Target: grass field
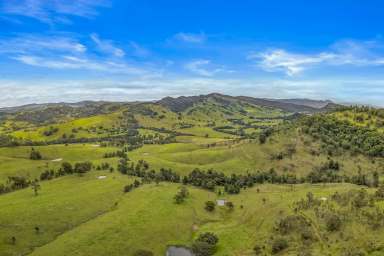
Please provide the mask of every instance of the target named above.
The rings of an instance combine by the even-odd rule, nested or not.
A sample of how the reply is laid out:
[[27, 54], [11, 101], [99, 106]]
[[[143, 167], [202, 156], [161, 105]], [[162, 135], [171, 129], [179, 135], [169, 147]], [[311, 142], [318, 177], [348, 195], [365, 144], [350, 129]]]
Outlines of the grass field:
[[[317, 167], [329, 160], [327, 156], [323, 154], [317, 155], [312, 155], [311, 150], [319, 149], [319, 145], [315, 142], [308, 142], [308, 138], [303, 137], [303, 139], [296, 134], [278, 134], [270, 139], [266, 144], [260, 145], [258, 141], [242, 141], [233, 144], [229, 142], [231, 141], [206, 139], [201, 137], [188, 140], [184, 137], [180, 138], [181, 143], [177, 143], [162, 145], [146, 145], [139, 149], [128, 153], [130, 158], [135, 161], [143, 159], [150, 163], [151, 168], [158, 169], [164, 167], [171, 168], [180, 173], [186, 174], [195, 168], [205, 169], [206, 170], [211, 168], [228, 174], [235, 173], [241, 173], [261, 171], [267, 171], [272, 168], [281, 173], [291, 173], [299, 176], [307, 174], [315, 167]], [[365, 172], [370, 173], [383, 167], [384, 162], [378, 158], [375, 162], [363, 156], [354, 156], [353, 158], [348, 154], [332, 157], [342, 164], [341, 173], [350, 174], [356, 174], [360, 168]], [[295, 145], [296, 151], [291, 157], [287, 156], [280, 160], [272, 158], [277, 154], [286, 152], [289, 145]], [[216, 146], [207, 146], [216, 142]]]
[[[263, 244], [265, 255], [269, 255], [277, 221], [295, 212], [293, 203], [305, 197], [310, 191], [318, 198], [328, 198], [335, 192], [341, 193], [362, 187], [349, 184], [321, 184], [279, 185], [265, 184], [242, 190], [238, 195], [219, 194], [220, 186], [213, 191], [187, 186], [190, 194], [183, 204], [175, 204], [174, 197], [181, 185], [164, 182], [145, 184], [127, 193], [123, 193], [124, 186], [132, 183], [136, 178], [120, 174], [116, 169], [119, 158], [104, 158], [105, 153], [115, 152], [123, 147], [103, 147], [97, 143], [33, 146], [42, 156], [42, 160], [30, 160], [31, 146], [0, 147], [0, 184], [5, 184], [9, 176], [21, 176], [31, 180], [38, 178], [43, 171], [59, 168], [64, 161], [72, 163], [90, 161], [95, 166], [108, 162], [116, 171], [98, 171], [94, 169], [83, 175], [75, 174], [40, 182], [41, 188], [37, 197], [31, 187], [0, 195], [0, 256], [29, 255], [33, 256], [68, 255], [133, 256], [137, 250], [148, 249], [156, 255], [164, 255], [168, 245], [180, 245], [191, 246], [198, 235], [204, 232], [213, 232], [220, 238], [215, 256], [254, 256], [253, 246]], [[25, 122], [6, 120], [0, 128], [0, 133], [40, 142], [60, 139], [64, 135], [75, 134], [75, 138], [100, 138], [113, 134], [131, 136], [127, 130], [134, 130], [147, 139], [143, 146], [128, 152], [129, 164], [144, 160], [149, 163], [149, 169], [170, 168], [181, 176], [189, 174], [195, 167], [205, 170], [214, 169], [227, 175], [252, 173], [274, 169], [278, 174], [292, 174], [302, 177], [333, 159], [341, 165], [336, 174], [352, 176], [361, 171], [369, 181], [376, 170], [381, 177], [384, 169], [384, 158], [370, 157], [344, 150], [330, 156], [320, 141], [302, 132], [299, 122], [286, 124], [283, 120], [287, 113], [274, 109], [259, 107], [235, 101], [229, 104], [210, 99], [204, 102], [196, 104], [180, 112], [173, 112], [158, 104], [135, 104], [108, 114], [99, 114], [83, 118], [65, 120], [51, 125], [35, 126]], [[341, 216], [356, 214], [340, 232], [329, 233], [317, 210], [309, 209], [301, 211], [310, 222], [312, 230], [317, 237], [310, 246], [313, 256], [334, 255], [353, 256], [357, 254], [345, 254], [346, 249], [358, 246], [370, 253], [360, 255], [380, 256], [383, 238], [381, 226], [374, 230], [368, 230], [366, 224], [358, 221], [375, 209], [379, 215], [384, 206], [383, 201], [359, 213], [352, 205], [341, 207], [333, 203], [320, 205], [323, 211], [337, 209]], [[329, 114], [356, 126], [367, 126], [379, 130], [382, 119], [365, 114], [336, 112]], [[214, 212], [207, 212], [204, 208], [206, 200], [227, 199], [235, 204], [233, 211], [218, 206]], [[290, 239], [289, 248], [276, 255], [296, 256], [302, 251], [300, 239]], [[261, 126], [278, 127], [264, 144], [260, 142], [258, 135], [262, 130]], [[228, 133], [240, 131], [256, 135], [252, 138]], [[102, 144], [129, 146], [110, 139]], [[149, 138], [171, 137], [167, 144]], [[48, 136], [43, 133], [54, 129], [53, 134]], [[380, 248], [371, 249], [373, 243]]]
[[106, 147], [99, 147], [98, 145], [90, 144], [70, 144], [68, 145], [60, 145], [38, 146], [32, 147], [41, 153], [43, 158], [42, 160], [31, 160], [29, 159], [31, 148], [26, 146], [20, 147], [0, 148], [0, 184], [5, 182], [8, 176], [23, 176], [32, 179], [37, 178], [43, 171], [51, 169], [51, 168], [56, 169], [61, 165], [61, 163], [66, 161], [72, 163], [83, 161], [91, 161], [95, 164], [98, 164], [102, 162], [108, 162], [115, 165], [118, 159], [104, 159], [103, 157], [106, 152], [111, 152], [116, 151], [116, 148]]
[[[178, 205], [174, 203], [173, 198], [180, 185], [164, 183], [145, 185], [127, 194], [122, 193], [122, 187], [133, 180], [121, 175], [94, 171], [83, 177], [74, 176], [62, 178], [42, 183], [42, 188], [39, 195], [35, 197], [32, 191], [28, 189], [0, 196], [0, 208], [4, 209], [0, 217], [0, 225], [2, 229], [0, 240], [0, 254], [5, 256], [31, 253], [30, 255], [62, 255], [132, 255], [137, 249], [149, 249], [157, 255], [164, 255], [167, 245], [189, 245], [198, 234], [205, 231], [215, 232], [220, 238], [217, 255], [252, 255], [252, 249], [256, 242], [267, 238], [275, 221], [280, 216], [291, 211], [292, 202], [306, 196], [307, 191], [312, 191], [317, 196], [327, 196], [336, 190], [342, 192], [355, 186], [348, 185], [334, 185], [318, 186], [300, 185], [295, 187], [272, 185], [262, 185], [233, 196], [224, 195], [220, 196], [214, 193], [189, 187], [190, 195], [184, 204]], [[231, 213], [224, 209], [218, 209], [212, 213], [205, 212], [204, 203], [208, 200], [215, 200], [219, 198], [224, 198], [235, 203], [235, 208]], [[10, 236], [15, 236], [17, 240], [15, 246], [9, 243]], [[98, 180], [97, 175], [107, 175], [107, 179]], [[40, 229], [38, 233], [34, 229], [37, 225]], [[264, 205], [262, 198], [268, 199]]]

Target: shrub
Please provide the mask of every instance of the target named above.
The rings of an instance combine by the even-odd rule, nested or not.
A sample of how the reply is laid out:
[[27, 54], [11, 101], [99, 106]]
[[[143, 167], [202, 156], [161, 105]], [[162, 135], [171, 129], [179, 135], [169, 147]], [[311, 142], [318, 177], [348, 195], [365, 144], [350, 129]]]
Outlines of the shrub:
[[32, 148], [30, 155], [30, 159], [33, 160], [41, 160], [42, 158], [42, 156], [39, 151], [37, 151]]
[[208, 232], [201, 234], [200, 235], [192, 245], [192, 249], [193, 253], [197, 256], [209, 256], [214, 254], [216, 250], [216, 245], [219, 241], [217, 236], [215, 234]]
[[342, 223], [342, 222], [339, 216], [335, 214], [329, 214], [326, 218], [326, 227], [328, 231], [332, 232], [340, 230]]
[[200, 234], [200, 235], [197, 240], [197, 241], [201, 241], [206, 242], [213, 245], [217, 244], [219, 240], [218, 238], [215, 234], [210, 232], [205, 232], [207, 233]]
[[210, 212], [214, 211], [215, 210], [215, 206], [216, 206], [214, 202], [212, 201], [207, 201], [205, 204], [205, 210], [209, 211]]
[[280, 252], [287, 248], [288, 248], [288, 242], [285, 238], [281, 237], [276, 237], [272, 242], [272, 253], [275, 254]]

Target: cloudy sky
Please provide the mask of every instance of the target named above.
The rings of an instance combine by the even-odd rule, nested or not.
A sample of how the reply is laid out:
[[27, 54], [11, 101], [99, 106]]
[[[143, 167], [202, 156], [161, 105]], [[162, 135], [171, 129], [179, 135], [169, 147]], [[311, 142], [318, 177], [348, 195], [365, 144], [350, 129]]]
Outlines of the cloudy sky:
[[306, 0], [225, 0], [0, 0], [0, 107], [33, 103], [90, 100], [108, 100], [125, 101], [158, 99], [165, 96], [193, 95], [217, 92], [227, 94], [274, 98], [298, 98], [331, 99], [339, 102], [360, 103], [384, 106], [384, 3], [380, 0], [361, 1], [339, 0], [310, 1]]

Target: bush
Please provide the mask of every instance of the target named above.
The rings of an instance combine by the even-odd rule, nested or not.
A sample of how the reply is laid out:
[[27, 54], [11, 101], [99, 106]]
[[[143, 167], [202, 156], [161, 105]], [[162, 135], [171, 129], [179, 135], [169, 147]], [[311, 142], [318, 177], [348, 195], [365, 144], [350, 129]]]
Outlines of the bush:
[[39, 151], [37, 151], [32, 148], [30, 155], [30, 159], [33, 160], [41, 160], [42, 158], [42, 156]]
[[192, 246], [192, 252], [193, 252], [195, 256], [210, 256], [214, 254], [215, 252], [215, 245], [212, 245], [206, 242], [199, 241], [195, 241]]
[[92, 167], [92, 163], [90, 162], [79, 162], [81, 163], [76, 163], [74, 167], [74, 172], [77, 173], [81, 174], [91, 171]]
[[275, 254], [280, 252], [287, 248], [288, 248], [288, 241], [284, 238], [282, 237], [278, 237], [274, 239], [272, 243], [272, 253]]
[[174, 197], [175, 203], [179, 204], [183, 203], [186, 197], [188, 197], [189, 193], [187, 188], [185, 187], [181, 187], [177, 194]]
[[218, 242], [219, 241], [217, 236], [214, 233], [208, 232], [201, 234], [200, 235], [197, 240], [198, 241], [206, 242], [213, 245], [216, 245]]
[[326, 227], [328, 231], [332, 232], [340, 230], [342, 223], [342, 222], [339, 216], [335, 214], [329, 214], [326, 218]]
[[193, 253], [197, 256], [209, 256], [214, 254], [216, 250], [216, 245], [219, 241], [217, 236], [212, 233], [209, 232], [201, 234], [200, 235], [192, 245], [192, 249]]
[[215, 210], [215, 206], [216, 206], [214, 202], [212, 201], [207, 201], [205, 204], [205, 210], [209, 211], [210, 212], [214, 211]]

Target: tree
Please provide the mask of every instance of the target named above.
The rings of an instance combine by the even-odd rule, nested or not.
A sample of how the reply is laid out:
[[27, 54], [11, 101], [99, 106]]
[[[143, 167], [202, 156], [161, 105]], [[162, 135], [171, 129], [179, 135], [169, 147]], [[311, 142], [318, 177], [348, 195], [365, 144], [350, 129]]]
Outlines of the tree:
[[128, 163], [126, 158], [120, 158], [117, 169], [118, 169], [119, 172], [123, 174], [127, 174], [128, 170]]
[[234, 204], [232, 202], [228, 201], [226, 203], [225, 201], [225, 206], [226, 206], [228, 210], [233, 210], [234, 208]]
[[186, 197], [188, 197], [189, 193], [186, 187], [185, 188], [184, 186], [180, 188], [178, 192], [174, 197], [175, 203], [179, 204], [183, 203]]
[[73, 173], [73, 169], [72, 165], [68, 162], [63, 162], [62, 164], [62, 168], [63, 170], [66, 174], [70, 174]]
[[136, 188], [140, 186], [141, 183], [139, 182], [141, 181], [135, 180], [133, 184], [135, 186], [133, 187], [137, 187]]
[[205, 203], [205, 210], [209, 211], [210, 212], [214, 211], [215, 210], [215, 206], [216, 206], [214, 202], [212, 201], [208, 201], [206, 202]]
[[38, 194], [38, 190], [42, 189], [41, 188], [41, 187], [37, 180], [36, 180], [32, 182], [31, 185], [35, 195], [36, 197]]
[[42, 156], [39, 151], [37, 151], [33, 148], [32, 147], [30, 154], [30, 159], [33, 160], [41, 160], [42, 158]]
[[91, 171], [92, 167], [92, 163], [87, 161], [87, 162], [76, 163], [74, 168], [74, 172], [76, 173], [83, 174], [87, 172]]
[[326, 218], [326, 226], [327, 230], [331, 232], [340, 230], [342, 223], [342, 222], [339, 216], [335, 214], [329, 214]]
[[259, 136], [259, 142], [260, 144], [264, 144], [266, 142], [267, 136], [263, 133], [262, 132]]
[[209, 256], [214, 254], [216, 250], [216, 245], [219, 241], [218, 237], [214, 234], [209, 232], [201, 234], [200, 235], [195, 241], [192, 245], [192, 249], [193, 253], [197, 256]]

